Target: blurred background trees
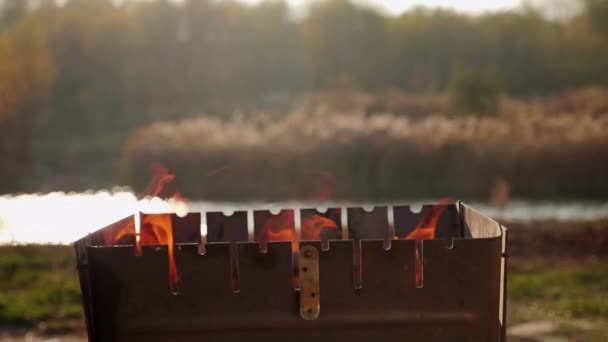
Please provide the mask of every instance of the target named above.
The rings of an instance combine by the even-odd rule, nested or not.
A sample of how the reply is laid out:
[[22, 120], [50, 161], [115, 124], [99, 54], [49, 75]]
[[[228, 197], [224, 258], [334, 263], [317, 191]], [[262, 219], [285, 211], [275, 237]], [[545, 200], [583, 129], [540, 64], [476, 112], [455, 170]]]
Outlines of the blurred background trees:
[[120, 182], [120, 166], [126, 142], [136, 129], [159, 120], [176, 120], [204, 116], [225, 120], [263, 111], [277, 119], [295, 109], [313, 114], [316, 109], [301, 101], [301, 94], [323, 92], [330, 103], [335, 91], [361, 90], [376, 100], [358, 109], [368, 113], [395, 109], [394, 103], [402, 103], [403, 115], [428, 115], [416, 108], [445, 108], [443, 93], [449, 92], [451, 103], [444, 113], [498, 115], [503, 97], [530, 100], [581, 87], [607, 85], [608, 81], [608, 0], [571, 1], [573, 9], [554, 17], [541, 8], [524, 4], [518, 9], [471, 16], [449, 10], [420, 7], [392, 16], [348, 0], [326, 0], [313, 3], [306, 13], [295, 13], [282, 1], [265, 1], [258, 5], [246, 5], [235, 1], [187, 0], [182, 1], [40, 0], [3, 0], [0, 9], [0, 150], [3, 154], [0, 175], [0, 192], [22, 191], [75, 190], [112, 186]]
[[452, 99], [453, 109], [467, 113], [481, 115], [496, 115], [499, 111], [500, 99], [502, 88], [500, 81], [494, 73], [482, 70], [457, 70], [453, 76], [450, 85], [450, 91]]
[[33, 133], [33, 126], [37, 113], [45, 107], [48, 93], [54, 81], [55, 71], [52, 54], [49, 50], [47, 33], [44, 26], [35, 17], [25, 16], [25, 4], [21, 1], [10, 5], [3, 14], [0, 24], [3, 29], [0, 39], [0, 154], [3, 160], [0, 170], [0, 187], [14, 191], [18, 189], [24, 179], [23, 175], [32, 167], [33, 163], [31, 159], [31, 144], [34, 138]]

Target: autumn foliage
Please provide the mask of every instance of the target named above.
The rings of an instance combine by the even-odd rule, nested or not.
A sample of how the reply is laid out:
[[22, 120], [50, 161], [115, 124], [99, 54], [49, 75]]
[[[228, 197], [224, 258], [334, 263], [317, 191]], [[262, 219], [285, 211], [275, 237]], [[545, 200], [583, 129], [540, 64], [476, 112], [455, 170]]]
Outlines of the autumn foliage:
[[[370, 157], [350, 162], [355, 151], [363, 156], [375, 151], [379, 144], [409, 143], [407, 129], [395, 140], [380, 130], [377, 142], [364, 128], [350, 137], [345, 130], [359, 131], [361, 125], [372, 128], [390, 121], [400, 128], [407, 119], [421, 119], [426, 128], [439, 121], [431, 115], [450, 116], [485, 115], [501, 120], [505, 96], [531, 100], [582, 87], [608, 85], [608, 54], [605, 15], [607, 0], [586, 1], [578, 11], [560, 7], [561, 19], [550, 18], [550, 8], [534, 7], [538, 3], [554, 3], [549, 1], [529, 2], [519, 8], [475, 15], [444, 9], [417, 7], [393, 16], [352, 0], [315, 0], [307, 12], [296, 13], [281, 1], [264, 1], [254, 6], [226, 0], [142, 1], [78, 0], [56, 1], [13, 0], [0, 2], [0, 151], [4, 159], [0, 172], [0, 192], [70, 190], [106, 187], [123, 182], [119, 175], [133, 173], [133, 163], [120, 164], [122, 151], [133, 132], [154, 122], [188, 119], [202, 132], [200, 126], [234, 129], [244, 134], [234, 141], [211, 148], [203, 135], [188, 147], [200, 155], [188, 156], [191, 162], [207, 156], [216, 165], [190, 172], [208, 172], [224, 165], [218, 153], [247, 151], [231, 147], [245, 141], [260, 145], [260, 151], [273, 152], [255, 134], [257, 124], [264, 130], [276, 127], [265, 135], [273, 137], [274, 145], [291, 144], [294, 137], [335, 144], [315, 157], [313, 168], [324, 169], [326, 164], [345, 180], [345, 170], [360, 170], [362, 163], [380, 162], [347, 182], [357, 184], [368, 181], [375, 172], [382, 178], [390, 163]], [[390, 153], [403, 155], [407, 158], [381, 157], [410, 163], [408, 147], [391, 147]], [[265, 158], [265, 167], [272, 169], [293, 157]], [[335, 92], [359, 91], [364, 95], [336, 101]], [[313, 142], [298, 143], [293, 154], [310, 153]], [[439, 144], [446, 139], [431, 131], [420, 130], [430, 135], [429, 146]], [[519, 112], [532, 117], [514, 122], [535, 122], [532, 105]], [[381, 193], [389, 193], [394, 186], [374, 180]], [[486, 120], [460, 119], [452, 128], [470, 121], [486, 125]], [[306, 93], [326, 98], [322, 101], [308, 101]], [[337, 148], [346, 153], [332, 166]], [[545, 118], [560, 117], [561, 112], [545, 111]], [[574, 156], [585, 138], [576, 140]], [[303, 119], [306, 130], [294, 131]], [[277, 177], [294, 177], [290, 170]], [[493, 144], [494, 133], [484, 133]], [[339, 139], [333, 129], [347, 135]], [[392, 121], [383, 114], [399, 116]], [[559, 193], [562, 188], [545, 185]], [[146, 160], [148, 152], [136, 156]], [[395, 168], [393, 179], [403, 168]], [[235, 128], [248, 123], [252, 128]], [[359, 117], [355, 112], [375, 117]], [[275, 156], [292, 154], [282, 151]], [[470, 154], [479, 155], [476, 147]]]

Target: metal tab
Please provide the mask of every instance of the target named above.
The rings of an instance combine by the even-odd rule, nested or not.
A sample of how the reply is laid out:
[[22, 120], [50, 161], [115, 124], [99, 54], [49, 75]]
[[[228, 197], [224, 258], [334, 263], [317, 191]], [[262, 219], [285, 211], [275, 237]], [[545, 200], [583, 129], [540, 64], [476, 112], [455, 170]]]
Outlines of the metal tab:
[[314, 320], [318, 318], [320, 313], [320, 297], [319, 274], [319, 250], [315, 247], [311, 245], [306, 245], [301, 248], [299, 265], [300, 287], [300, 314], [303, 319], [308, 320]]

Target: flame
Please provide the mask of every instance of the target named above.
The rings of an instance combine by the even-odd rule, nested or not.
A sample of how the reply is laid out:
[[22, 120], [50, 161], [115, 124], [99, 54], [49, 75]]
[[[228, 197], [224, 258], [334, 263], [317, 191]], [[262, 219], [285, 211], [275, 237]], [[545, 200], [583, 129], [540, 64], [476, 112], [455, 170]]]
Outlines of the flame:
[[[170, 285], [174, 293], [179, 281], [177, 269], [174, 254], [174, 249], [173, 228], [170, 214], [159, 214], [157, 215], [141, 215], [142, 221], [140, 224], [141, 230], [139, 234], [136, 233], [135, 224], [133, 220], [131, 220], [122, 226], [112, 229], [107, 230], [105, 238], [105, 246], [108, 247], [114, 246], [118, 241], [127, 236], [135, 236], [135, 245], [137, 253], [142, 254], [141, 246], [148, 245], [168, 245], [169, 271]], [[175, 174], [171, 173], [165, 166], [159, 163], [154, 163], [151, 167], [152, 175], [152, 179], [141, 196], [156, 196], [160, 194], [166, 185], [172, 182], [175, 178]], [[185, 199], [179, 193], [175, 193], [172, 197], [174, 200], [182, 201]]]
[[276, 215], [270, 216], [266, 221], [263, 227], [258, 234], [257, 239], [259, 241], [292, 241], [292, 253], [297, 254], [299, 253], [299, 241], [295, 231], [294, 222], [294, 212], [290, 210], [291, 211], [284, 211]]
[[132, 220], [124, 225], [119, 227], [115, 229], [107, 229], [106, 231], [105, 242], [104, 247], [112, 247], [117, 243], [123, 238], [129, 236], [136, 236], [135, 224]]
[[106, 247], [110, 247], [120, 242], [123, 238], [127, 237], [131, 237], [136, 235], [135, 226], [134, 220], [127, 220], [127, 223], [121, 223], [124, 221], [121, 221], [108, 227], [106, 230], [106, 234], [104, 237], [104, 244]]
[[179, 193], [180, 192], [175, 192], [171, 197], [172, 200], [179, 202], [186, 202], [187, 198]]
[[299, 240], [295, 230], [295, 225], [294, 210], [281, 211], [279, 214], [268, 217], [263, 227], [257, 235], [256, 240], [261, 242], [272, 241], [291, 241], [292, 255], [292, 268], [293, 272], [292, 279], [294, 289], [299, 289], [298, 267], [297, 269], [299, 254]]
[[[169, 172], [166, 166], [159, 163], [154, 163], [151, 167], [152, 179], [140, 197], [151, 196], [156, 196], [161, 193], [164, 187], [175, 179], [175, 174]], [[133, 221], [130, 221], [123, 226], [115, 229], [109, 229], [107, 232], [105, 247], [110, 247], [117, 243], [118, 241], [126, 236], [136, 236], [136, 230]], [[171, 197], [178, 201], [182, 201], [185, 199], [178, 193], [176, 193]], [[136, 240], [137, 250], [140, 251], [140, 247]]]
[[141, 246], [150, 245], [167, 245], [168, 249], [169, 273], [170, 281], [172, 292], [176, 293], [177, 286], [179, 282], [177, 267], [175, 260], [174, 251], [173, 228], [170, 214], [155, 214], [151, 215], [142, 215], [142, 218], [139, 244], [136, 245], [140, 254], [141, 252]]
[[313, 200], [321, 201], [325, 201], [329, 200], [334, 191], [335, 184], [336, 178], [332, 173], [322, 170], [312, 169], [308, 171], [314, 175], [319, 176], [323, 182], [321, 190], [313, 196]]
[[416, 240], [416, 262], [415, 266], [416, 270], [416, 282], [417, 286], [422, 286], [422, 278], [423, 274], [421, 252], [421, 240], [431, 240], [435, 239], [437, 223], [443, 212], [452, 201], [448, 196], [439, 200], [437, 204], [433, 205], [427, 213], [419, 222], [416, 227], [411, 233], [407, 235], [405, 239], [409, 239]]
[[156, 196], [160, 194], [166, 185], [172, 182], [175, 178], [175, 174], [169, 172], [168, 168], [162, 164], [158, 163], [155, 163], [151, 165], [152, 179], [148, 185], [143, 192], [143, 196]]
[[292, 252], [296, 255], [299, 251], [299, 246], [298, 239], [295, 233], [295, 230], [287, 229], [282, 229], [278, 230], [269, 230], [267, 233], [267, 241], [292, 241]]
[[[303, 239], [308, 240], [322, 240], [322, 234], [326, 231], [333, 230], [337, 230], [338, 228], [335, 222], [328, 218], [318, 214], [302, 216], [302, 225], [301, 230]], [[325, 201], [329, 200], [334, 190], [336, 178], [332, 173], [318, 169], [312, 169], [308, 171], [311, 175], [319, 176], [323, 183], [320, 191], [313, 196], [313, 200], [320, 201]]]
[[332, 220], [326, 217], [322, 216], [318, 214], [314, 214], [314, 215], [303, 217], [302, 224], [302, 238], [305, 240], [322, 240], [322, 236], [324, 232], [338, 229], [337, 224]]

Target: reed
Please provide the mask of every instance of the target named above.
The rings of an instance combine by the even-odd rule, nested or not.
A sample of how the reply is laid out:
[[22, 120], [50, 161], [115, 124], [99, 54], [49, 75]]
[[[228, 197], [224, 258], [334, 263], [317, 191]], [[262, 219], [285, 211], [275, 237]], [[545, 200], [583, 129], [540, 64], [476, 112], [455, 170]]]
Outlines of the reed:
[[[525, 101], [505, 99], [499, 114], [485, 117], [450, 112], [443, 96], [426, 96], [434, 105], [416, 106], [430, 111], [412, 115], [392, 110], [390, 103], [406, 109], [414, 97], [405, 93], [398, 102], [398, 94], [372, 95], [352, 92], [332, 97], [326, 94], [317, 94], [299, 98], [284, 117], [262, 112], [246, 116], [237, 114], [228, 120], [205, 116], [174, 122], [157, 122], [139, 130], [128, 140], [123, 157], [123, 173], [128, 183], [140, 189], [145, 185], [149, 164], [163, 162], [177, 174], [177, 185], [180, 191], [191, 197], [232, 200], [253, 199], [307, 199], [331, 186], [332, 199], [386, 199], [450, 195], [461, 198], [486, 198], [497, 181], [506, 181], [511, 186], [514, 196], [601, 198], [608, 194], [608, 90], [593, 88], [566, 93], [550, 99]], [[333, 175], [336, 180], [329, 182], [315, 170], [322, 170]], [[375, 109], [381, 99], [387, 99], [381, 109]], [[211, 172], [220, 167], [222, 172]]]

